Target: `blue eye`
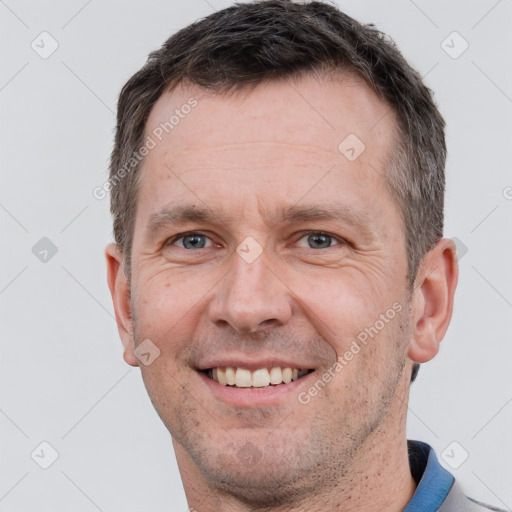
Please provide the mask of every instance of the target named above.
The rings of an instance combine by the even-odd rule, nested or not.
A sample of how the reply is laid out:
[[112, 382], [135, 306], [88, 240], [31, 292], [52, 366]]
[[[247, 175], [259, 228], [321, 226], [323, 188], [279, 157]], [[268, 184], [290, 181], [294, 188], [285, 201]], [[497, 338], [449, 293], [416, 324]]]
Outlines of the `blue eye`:
[[[302, 236], [299, 240], [297, 244], [299, 247], [303, 247], [311, 249], [326, 249], [340, 244], [344, 241], [334, 236], [324, 232], [311, 232]], [[188, 250], [204, 249], [213, 245], [212, 240], [207, 236], [203, 234], [195, 232], [191, 232], [179, 235], [167, 242], [167, 245], [173, 245]]]
[[185, 249], [201, 249], [207, 247], [207, 244], [209, 241], [211, 246], [211, 240], [205, 235], [197, 233], [191, 233], [183, 235], [176, 238], [172, 241], [172, 244], [177, 244], [178, 240], [182, 242], [181, 247]]
[[315, 232], [304, 236], [300, 240], [307, 239], [308, 248], [315, 249], [322, 249], [331, 247], [334, 241], [336, 246], [339, 242], [336, 238], [326, 233], [320, 232]]

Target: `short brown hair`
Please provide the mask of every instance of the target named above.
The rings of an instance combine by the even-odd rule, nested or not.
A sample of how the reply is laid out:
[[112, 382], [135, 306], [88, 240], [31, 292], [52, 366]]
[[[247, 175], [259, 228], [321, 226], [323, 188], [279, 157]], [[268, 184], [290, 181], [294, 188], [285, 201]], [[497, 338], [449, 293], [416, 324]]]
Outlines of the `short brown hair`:
[[405, 232], [409, 283], [412, 290], [418, 267], [424, 256], [443, 235], [444, 171], [446, 152], [443, 120], [433, 100], [431, 91], [423, 83], [420, 75], [409, 65], [391, 40], [372, 25], [363, 25], [342, 12], [336, 7], [323, 2], [295, 3], [290, 0], [264, 0], [251, 3], [239, 3], [210, 15], [173, 34], [160, 49], [151, 53], [145, 65], [129, 79], [121, 91], [118, 103], [116, 135], [110, 166], [111, 211], [113, 215], [115, 241], [121, 248], [127, 274], [130, 279], [132, 242], [141, 164], [143, 160], [132, 160], [143, 144], [146, 123], [153, 106], [162, 93], [173, 89], [178, 83], [187, 83], [218, 92], [223, 92], [266, 81], [290, 78], [320, 70], [346, 70], [354, 73], [370, 85], [380, 99], [387, 101], [396, 114], [399, 141], [394, 149], [386, 174], [387, 181], [399, 207]]

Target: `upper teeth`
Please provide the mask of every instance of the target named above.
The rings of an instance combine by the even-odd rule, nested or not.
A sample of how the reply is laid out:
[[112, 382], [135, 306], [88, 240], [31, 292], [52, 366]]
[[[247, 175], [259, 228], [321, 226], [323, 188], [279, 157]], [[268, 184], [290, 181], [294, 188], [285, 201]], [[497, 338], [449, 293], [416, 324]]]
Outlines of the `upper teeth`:
[[296, 368], [284, 367], [261, 368], [253, 371], [244, 368], [226, 367], [217, 367], [210, 370], [210, 376], [217, 382], [222, 385], [232, 385], [238, 387], [265, 387], [271, 384], [275, 385], [283, 383], [288, 383], [297, 379], [308, 372], [308, 370], [300, 370]]

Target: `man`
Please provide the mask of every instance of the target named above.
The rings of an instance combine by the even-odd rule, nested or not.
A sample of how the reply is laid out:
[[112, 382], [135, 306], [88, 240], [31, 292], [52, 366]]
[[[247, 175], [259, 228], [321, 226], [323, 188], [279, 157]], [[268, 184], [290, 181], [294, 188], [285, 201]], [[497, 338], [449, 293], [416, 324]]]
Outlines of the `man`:
[[434, 358], [450, 321], [458, 273], [454, 242], [442, 237], [445, 155], [444, 123], [426, 86], [389, 40], [372, 26], [364, 26], [327, 4], [272, 0], [236, 5], [213, 14], [174, 34], [125, 85], [119, 98], [117, 132], [112, 156], [110, 184], [116, 244], [107, 246], [108, 279], [127, 364], [139, 366], [152, 403], [171, 434], [189, 506], [195, 511], [478, 511], [491, 509], [466, 498], [451, 474], [441, 467], [429, 445], [405, 440], [409, 388], [420, 364]]

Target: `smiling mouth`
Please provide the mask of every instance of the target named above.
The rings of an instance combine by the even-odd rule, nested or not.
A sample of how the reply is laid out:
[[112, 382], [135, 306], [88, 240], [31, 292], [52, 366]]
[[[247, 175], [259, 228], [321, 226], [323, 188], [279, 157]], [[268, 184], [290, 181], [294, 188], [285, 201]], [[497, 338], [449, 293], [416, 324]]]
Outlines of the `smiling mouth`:
[[241, 367], [216, 367], [202, 370], [209, 378], [221, 385], [226, 386], [243, 389], [262, 389], [275, 387], [295, 381], [314, 371], [313, 369], [301, 369], [286, 367], [261, 368], [252, 371]]

